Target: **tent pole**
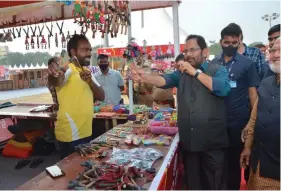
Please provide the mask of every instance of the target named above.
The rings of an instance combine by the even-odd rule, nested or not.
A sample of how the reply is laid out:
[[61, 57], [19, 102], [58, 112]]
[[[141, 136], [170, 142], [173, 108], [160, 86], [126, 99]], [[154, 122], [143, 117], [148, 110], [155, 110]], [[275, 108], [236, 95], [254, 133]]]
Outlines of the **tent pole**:
[[[129, 80], [129, 108], [130, 114], [133, 114], [133, 103], [134, 105], [133, 100], [133, 84], [132, 80]], [[130, 15], [129, 17], [131, 25], [128, 26], [128, 42], [129, 44], [132, 37], [132, 24], [131, 20], [132, 22], [131, 18], [132, 14], [131, 13], [131, 3], [129, 3], [128, 6], [129, 15]]]
[[172, 7], [173, 15], [173, 28], [174, 44], [175, 56], [177, 56], [180, 52], [180, 47], [179, 30], [179, 20], [178, 11], [179, 3], [176, 1], [174, 1], [174, 3]]
[[[173, 19], [173, 28], [174, 44], [174, 50], [175, 58], [179, 53], [180, 55], [180, 47], [179, 30], [179, 20], [178, 11], [179, 3], [176, 1], [174, 1], [174, 3], [172, 7]], [[175, 100], [175, 104], [176, 108], [178, 108], [177, 105], [178, 105], [177, 100], [176, 98]], [[176, 93], [177, 95], [177, 91], [176, 89]]]
[[106, 47], [104, 48], [109, 47], [109, 37], [108, 33], [105, 33], [104, 40], [104, 45], [102, 46]]

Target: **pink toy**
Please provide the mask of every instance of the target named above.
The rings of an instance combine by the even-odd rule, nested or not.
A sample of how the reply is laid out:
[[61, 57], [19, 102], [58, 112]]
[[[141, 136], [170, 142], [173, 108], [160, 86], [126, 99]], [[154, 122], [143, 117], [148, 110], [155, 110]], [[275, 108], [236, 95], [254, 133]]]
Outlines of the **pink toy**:
[[149, 124], [149, 128], [152, 133], [157, 134], [174, 135], [178, 132], [178, 127], [170, 127], [168, 122], [166, 121], [153, 121]]

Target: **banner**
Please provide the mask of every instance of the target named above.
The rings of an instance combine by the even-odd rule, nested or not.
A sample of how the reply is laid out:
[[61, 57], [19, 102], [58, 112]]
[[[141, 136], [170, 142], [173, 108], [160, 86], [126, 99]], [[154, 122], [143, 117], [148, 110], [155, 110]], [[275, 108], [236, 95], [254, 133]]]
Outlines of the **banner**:
[[0, 66], [0, 76], [2, 79], [5, 75], [5, 67], [4, 66]]
[[[160, 45], [150, 46], [146, 46], [146, 50], [147, 54], [151, 55], [153, 57], [159, 56], [161, 55], [172, 54], [173, 56], [174, 52], [174, 45], [170, 44], [168, 45]], [[107, 55], [111, 57], [123, 57], [123, 54], [126, 49], [125, 47], [121, 48], [101, 48], [97, 49], [97, 53], [99, 54], [103, 54]], [[180, 51], [181, 53], [184, 49], [185, 44], [181, 44], [180, 47]], [[142, 45], [141, 48], [143, 48]]]

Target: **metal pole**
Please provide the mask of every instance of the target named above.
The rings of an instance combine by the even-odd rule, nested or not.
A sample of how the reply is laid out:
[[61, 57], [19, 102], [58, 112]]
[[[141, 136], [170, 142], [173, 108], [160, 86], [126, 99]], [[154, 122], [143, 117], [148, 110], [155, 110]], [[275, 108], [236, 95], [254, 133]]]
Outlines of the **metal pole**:
[[174, 1], [174, 3], [172, 7], [173, 13], [173, 28], [174, 44], [175, 55], [176, 57], [179, 53], [180, 55], [180, 47], [179, 30], [179, 20], [178, 11], [179, 3], [176, 1]]
[[[172, 7], [173, 15], [173, 28], [174, 44], [174, 48], [175, 58], [179, 53], [180, 55], [180, 47], [179, 30], [179, 22], [178, 11], [179, 3], [176, 1], [174, 1], [174, 3]], [[176, 108], [178, 108], [177, 105], [178, 105], [177, 100], [176, 98], [175, 100], [175, 104]], [[176, 89], [176, 93], [177, 95], [177, 91]]]
[[104, 45], [103, 43], [104, 47], [109, 47], [109, 37], [108, 33], [105, 33], [104, 40]]
[[[134, 106], [133, 99], [133, 84], [132, 80], [129, 80], [129, 88], [128, 86], [129, 90], [129, 108], [130, 114], [133, 114], [133, 104]], [[129, 18], [131, 25], [129, 26], [128, 27], [128, 43], [129, 43], [132, 37], [132, 28], [131, 15], [131, 4], [129, 1], [128, 8], [129, 14]]]
[[141, 27], [144, 28], [144, 11], [142, 9], [141, 14]]

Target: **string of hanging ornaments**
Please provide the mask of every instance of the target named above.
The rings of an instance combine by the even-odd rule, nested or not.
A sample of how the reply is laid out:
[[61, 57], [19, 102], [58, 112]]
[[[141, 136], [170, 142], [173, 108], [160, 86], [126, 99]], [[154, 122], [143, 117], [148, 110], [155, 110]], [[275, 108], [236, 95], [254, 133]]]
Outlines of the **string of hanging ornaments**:
[[91, 30], [93, 34], [92, 36], [94, 39], [97, 31], [101, 32], [102, 39], [106, 33], [111, 34], [111, 38], [116, 38], [118, 33], [127, 35], [127, 29], [130, 24], [130, 16], [128, 8], [129, 1], [109, 1], [114, 3], [110, 5], [108, 0], [100, 1], [88, 1], [76, 0], [74, 3], [73, 16], [75, 21], [73, 22], [81, 25], [81, 34], [86, 34], [88, 30]]
[[[68, 1], [56, 0], [59, 2], [64, 2], [68, 6], [74, 3], [74, 7], [72, 13], [74, 19], [74, 23], [77, 23], [81, 28], [80, 34], [85, 34], [89, 31], [92, 31], [92, 38], [95, 38], [97, 32], [101, 32], [101, 36], [103, 39], [106, 33], [111, 35], [111, 38], [116, 38], [118, 33], [122, 34], [127, 35], [128, 26], [130, 25], [130, 15], [128, 9], [129, 1], [109, 1], [112, 2], [110, 5], [108, 0], [90, 1], [79, 0], [73, 1]], [[30, 23], [30, 25], [11, 28], [7, 30], [3, 30], [3, 33], [0, 34], [0, 42], [14, 41], [12, 39], [20, 38], [23, 34], [25, 38], [25, 42], [24, 40], [26, 50], [35, 49], [50, 49], [53, 43], [58, 49], [59, 45], [59, 39], [60, 41], [61, 48], [65, 49], [67, 43], [72, 36], [68, 30], [66, 36], [63, 30], [64, 21], [55, 23], [59, 30], [59, 33], [54, 33], [53, 30], [54, 26], [52, 22], [53, 18], [42, 18], [42, 20], [34, 19], [23, 20], [19, 23]], [[47, 35], [44, 35], [44, 30], [45, 32], [47, 28]], [[44, 22], [40, 27], [39, 23], [41, 23]], [[78, 32], [74, 31], [74, 35]], [[9, 26], [9, 23], [6, 25]]]

